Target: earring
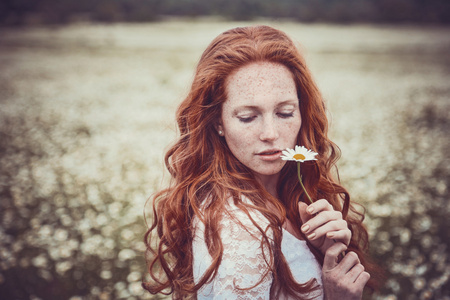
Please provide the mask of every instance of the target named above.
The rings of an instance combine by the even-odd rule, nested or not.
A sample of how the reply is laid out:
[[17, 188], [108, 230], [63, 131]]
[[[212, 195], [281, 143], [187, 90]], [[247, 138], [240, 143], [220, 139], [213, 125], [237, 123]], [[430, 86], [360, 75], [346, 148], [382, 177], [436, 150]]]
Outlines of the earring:
[[221, 130], [219, 130], [218, 133], [221, 137], [223, 135], [223, 131]]

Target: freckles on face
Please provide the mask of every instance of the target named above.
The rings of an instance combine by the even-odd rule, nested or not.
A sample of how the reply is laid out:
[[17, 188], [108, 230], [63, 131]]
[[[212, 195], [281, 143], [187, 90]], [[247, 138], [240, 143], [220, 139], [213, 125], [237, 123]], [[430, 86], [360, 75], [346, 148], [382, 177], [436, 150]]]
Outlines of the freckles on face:
[[267, 62], [257, 62], [242, 67], [228, 77], [226, 83], [227, 98], [222, 107], [222, 112], [220, 128], [224, 132], [224, 136], [228, 146], [235, 157], [242, 163], [252, 170], [256, 175], [269, 176], [278, 174], [285, 162], [280, 159], [281, 151], [288, 147], [293, 148], [296, 143], [301, 124], [298, 95], [292, 73], [284, 65]]

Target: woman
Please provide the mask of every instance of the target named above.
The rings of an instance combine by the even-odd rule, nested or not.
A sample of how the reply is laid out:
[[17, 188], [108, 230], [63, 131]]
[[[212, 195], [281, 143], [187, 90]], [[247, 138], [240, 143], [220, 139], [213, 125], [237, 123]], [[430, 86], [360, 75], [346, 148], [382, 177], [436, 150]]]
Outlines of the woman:
[[[256, 26], [229, 30], [220, 35], [207, 47], [198, 64], [191, 90], [176, 113], [181, 136], [166, 155], [165, 162], [172, 179], [170, 187], [155, 195], [153, 224], [146, 234], [150, 279], [143, 286], [152, 293], [171, 293], [174, 299], [191, 297], [201, 299], [360, 299], [371, 269], [365, 257], [368, 241], [367, 232], [362, 225], [363, 216], [354, 209], [348, 193], [333, 176], [332, 171], [338, 158], [338, 148], [327, 138], [327, 120], [323, 100], [302, 57], [291, 40], [282, 32], [267, 26]], [[281, 160], [281, 150], [301, 145], [318, 152], [318, 160], [303, 163], [301, 170], [304, 185], [310, 196], [317, 201], [309, 205], [297, 177], [296, 164]]]

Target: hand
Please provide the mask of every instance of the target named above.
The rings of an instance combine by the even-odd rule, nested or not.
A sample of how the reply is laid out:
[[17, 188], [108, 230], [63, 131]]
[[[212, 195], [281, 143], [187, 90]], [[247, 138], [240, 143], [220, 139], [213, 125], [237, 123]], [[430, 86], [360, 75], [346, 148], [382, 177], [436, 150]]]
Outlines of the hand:
[[335, 243], [327, 250], [324, 259], [324, 263], [322, 269], [322, 276], [325, 298], [327, 300], [343, 299], [350, 300], [361, 300], [364, 287], [370, 278], [370, 274], [364, 271], [364, 266], [360, 262], [358, 255], [354, 252], [347, 253], [343, 259], [338, 263], [340, 253], [346, 250], [347, 246], [341, 243]]
[[303, 201], [298, 203], [300, 216], [303, 223], [301, 229], [311, 244], [325, 254], [330, 247], [337, 242], [340, 242], [346, 245], [349, 245], [351, 237], [351, 232], [348, 227], [347, 223], [342, 217], [342, 213], [334, 210], [331, 204], [326, 199], [321, 199], [307, 206]]

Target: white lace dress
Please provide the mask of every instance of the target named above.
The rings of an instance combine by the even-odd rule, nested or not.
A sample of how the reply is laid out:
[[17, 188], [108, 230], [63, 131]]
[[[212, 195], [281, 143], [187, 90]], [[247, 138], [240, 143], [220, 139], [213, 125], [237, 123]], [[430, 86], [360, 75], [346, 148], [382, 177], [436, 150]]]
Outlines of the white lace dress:
[[[267, 263], [264, 258], [263, 251], [269, 260], [268, 248], [261, 249], [261, 234], [245, 213], [230, 202], [229, 210], [230, 214], [234, 215], [235, 219], [224, 213], [221, 225], [221, 237], [224, 249], [222, 260], [216, 277], [209, 283], [204, 285], [199, 291], [197, 296], [198, 300], [207, 299], [222, 299], [226, 300], [239, 299], [270, 299], [270, 292], [272, 281], [271, 271], [264, 276], [267, 270]], [[300, 283], [305, 283], [314, 277], [322, 287], [321, 268], [305, 242], [296, 238], [287, 231], [283, 230], [281, 250], [287, 261], [295, 280]], [[207, 269], [211, 264], [211, 259], [204, 241], [204, 224], [195, 218], [195, 237], [193, 243], [193, 273], [195, 282], [198, 282]], [[264, 230], [269, 223], [267, 219], [260, 213], [256, 211], [250, 211], [252, 217]], [[317, 292], [308, 296], [315, 299], [322, 300], [323, 291], [315, 291]], [[271, 237], [269, 232], [267, 236]]]

